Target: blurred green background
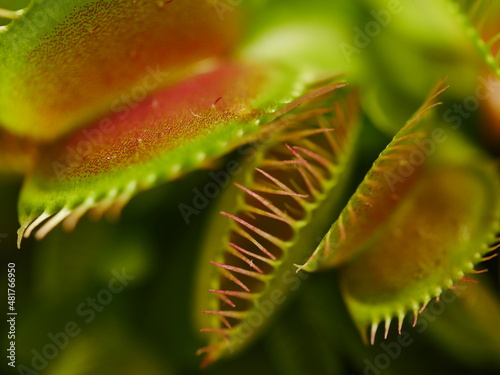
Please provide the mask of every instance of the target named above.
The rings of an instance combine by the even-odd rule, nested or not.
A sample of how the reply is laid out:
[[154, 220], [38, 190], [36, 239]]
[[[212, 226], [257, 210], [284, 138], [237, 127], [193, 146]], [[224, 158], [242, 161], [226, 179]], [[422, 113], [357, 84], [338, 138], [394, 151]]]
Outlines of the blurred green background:
[[[485, 265], [491, 272], [477, 276], [480, 285], [469, 285], [455, 302], [435, 306], [416, 328], [405, 322], [404, 328], [411, 338], [411, 345], [394, 349], [398, 339], [393, 326], [386, 342], [379, 337], [374, 346], [364, 345], [347, 312], [340, 295], [335, 271], [312, 275], [304, 281], [256, 342], [238, 356], [218, 362], [204, 370], [199, 370], [200, 358], [194, 354], [205, 343], [192, 326], [192, 294], [200, 245], [216, 200], [186, 225], [177, 206], [192, 202], [193, 190], [211, 180], [207, 171], [198, 171], [182, 179], [140, 194], [126, 207], [120, 220], [114, 224], [104, 221], [96, 223], [84, 218], [73, 233], [65, 233], [58, 227], [41, 242], [28, 238], [20, 251], [16, 249], [17, 214], [16, 201], [22, 182], [22, 177], [7, 174], [0, 177], [0, 232], [8, 236], [0, 242], [2, 304], [7, 312], [7, 263], [16, 263], [16, 363], [31, 370], [11, 370], [3, 354], [0, 373], [7, 374], [81, 375], [127, 374], [154, 375], [166, 374], [282, 374], [286, 375], [335, 374], [500, 374], [500, 316], [498, 260], [494, 259]], [[446, 11], [445, 1], [401, 1], [403, 9], [361, 48], [357, 43], [363, 39], [360, 33], [390, 2], [378, 0], [338, 1], [243, 1], [248, 23], [247, 40], [287, 23], [327, 20], [336, 30], [329, 45], [322, 46], [338, 53], [338, 69], [348, 71], [348, 79], [360, 87], [363, 110], [363, 130], [352, 191], [393, 134], [422, 102], [437, 79], [447, 75], [451, 87], [445, 95], [442, 113], [475, 91], [479, 76], [488, 76], [479, 55], [459, 24]], [[480, 102], [480, 107], [463, 120], [459, 130], [485, 149], [482, 123], [493, 120]], [[23, 7], [28, 1], [1, 0], [0, 8], [15, 9]], [[110, 283], [118, 274], [129, 276], [116, 293]], [[73, 338], [66, 334], [68, 322], [78, 333]], [[232, 154], [218, 164], [220, 168], [238, 155]], [[360, 51], [346, 55], [346, 43]], [[6, 334], [2, 334], [2, 350], [8, 349]], [[498, 145], [490, 145], [490, 153], [498, 155]], [[53, 337], [60, 337], [60, 347], [54, 346]], [[293, 57], [293, 49], [280, 51]]]

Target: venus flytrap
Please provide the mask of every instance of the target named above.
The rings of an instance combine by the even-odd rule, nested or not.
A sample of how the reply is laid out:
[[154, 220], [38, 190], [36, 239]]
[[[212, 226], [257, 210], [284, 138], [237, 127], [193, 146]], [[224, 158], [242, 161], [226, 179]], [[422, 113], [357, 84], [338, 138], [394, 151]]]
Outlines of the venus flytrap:
[[[471, 156], [473, 163], [439, 160], [439, 148], [434, 159], [423, 177], [415, 186], [392, 217], [387, 221], [385, 230], [364, 249], [357, 258], [341, 269], [341, 282], [349, 309], [361, 331], [371, 324], [371, 340], [372, 344], [380, 321], [384, 321], [386, 336], [392, 319], [397, 317], [400, 331], [405, 313], [413, 312], [415, 321], [432, 298], [439, 298], [443, 291], [454, 286], [457, 281], [466, 279], [465, 275], [476, 272], [475, 265], [487, 259], [486, 254], [495, 250], [496, 235], [500, 229], [500, 209], [498, 193], [500, 187], [497, 170], [492, 162], [475, 155]], [[459, 145], [451, 139], [442, 148]], [[438, 215], [441, 219], [436, 222], [431, 219]], [[475, 165], [479, 161], [483, 164], [479, 167]]]
[[[392, 141], [380, 155], [368, 173], [317, 248], [305, 264], [299, 266], [299, 270], [312, 271], [341, 266], [357, 255], [370, 241], [371, 236], [376, 235], [380, 227], [390, 216], [418, 177], [425, 159], [429, 155], [424, 155], [417, 145], [423, 141], [431, 138], [431, 130], [425, 128], [421, 129], [417, 126], [424, 114], [440, 103], [431, 103], [435, 98], [446, 89], [440, 89], [426, 101], [422, 107], [405, 125]], [[418, 155], [419, 163], [410, 163], [412, 154]]]
[[[146, 73], [146, 67], [159, 67], [170, 75], [163, 85], [171, 84], [203, 68], [198, 64], [203, 60], [217, 59], [234, 47], [238, 36], [237, 15], [235, 11], [227, 15], [225, 22], [220, 22], [208, 1], [175, 1], [163, 6], [157, 1], [143, 0], [131, 2], [127, 1], [105, 1], [101, 3], [87, 0], [33, 0], [20, 17], [9, 24], [0, 35], [0, 106], [10, 110], [0, 112], [0, 122], [12, 132], [42, 140], [52, 140], [106, 113], [115, 99], [135, 86]], [[191, 33], [176, 33], [179, 28], [189, 29]], [[114, 69], [102, 69], [102, 64], [106, 64]], [[202, 32], [203, 38], [195, 37]]]
[[242, 165], [243, 171], [221, 199], [207, 238], [201, 261], [197, 286], [196, 309], [204, 314], [196, 317], [201, 331], [210, 335], [209, 344], [197, 352], [206, 354], [203, 366], [219, 358], [239, 351], [253, 340], [283, 303], [289, 293], [297, 288], [298, 277], [294, 275], [293, 264], [303, 259], [313, 247], [317, 237], [323, 233], [325, 224], [341, 197], [349, 175], [359, 126], [356, 119], [355, 93], [346, 91], [345, 84], [338, 84], [333, 92], [318, 89], [327, 98], [321, 96], [304, 101], [292, 111], [278, 120], [286, 123], [283, 129], [275, 133], [266, 145], [257, 150], [255, 159]]
[[[399, 331], [406, 314], [418, 316], [429, 302], [475, 271], [477, 263], [493, 257], [500, 228], [500, 178], [496, 163], [461, 133], [464, 126], [450, 128], [437, 119], [437, 97], [446, 99], [442, 83], [403, 127], [401, 119], [415, 103], [423, 101], [428, 84], [450, 68], [450, 96], [471, 92], [470, 78], [479, 76], [478, 61], [498, 76], [498, 34], [492, 25], [487, 1], [402, 1], [397, 11], [385, 11], [386, 1], [331, 2], [316, 0], [313, 5], [291, 0], [285, 6], [276, 1], [259, 9], [258, 2], [222, 1], [34, 0], [21, 11], [0, 12], [13, 21], [0, 29], [0, 171], [25, 175], [18, 206], [19, 222], [18, 247], [24, 237], [42, 239], [58, 225], [70, 232], [83, 216], [116, 218], [134, 195], [199, 169], [213, 168], [227, 154], [249, 143], [254, 155], [240, 162], [231, 182], [220, 186], [221, 197], [207, 227], [208, 233], [201, 247], [194, 298], [194, 324], [204, 341], [202, 366], [246, 350], [272, 323], [272, 318], [314, 270], [335, 269], [347, 308], [365, 340], [374, 342], [380, 323], [384, 321], [386, 337], [392, 320], [397, 318]], [[357, 26], [368, 25], [358, 13], [365, 11], [381, 25], [362, 51], [351, 56], [362, 64], [348, 65], [340, 47], [350, 40], [338, 26], [338, 20], [351, 19]], [[360, 134], [374, 134], [377, 126], [393, 138], [353, 193], [347, 191], [356, 156], [373, 157], [359, 145], [375, 143], [373, 139], [361, 139]], [[448, 14], [446, 4], [457, 5]], [[429, 28], [418, 26], [426, 18]]]
[[[238, 33], [235, 21], [224, 20], [224, 26], [208, 17], [194, 28], [189, 26], [198, 13], [178, 18], [176, 14], [184, 14], [187, 3], [172, 2], [159, 7], [156, 1], [128, 2], [114, 2], [111, 8], [99, 8], [99, 12], [91, 12], [96, 3], [83, 1], [74, 8], [57, 3], [53, 4], [36, 1], [28, 8], [24, 17], [11, 23], [0, 42], [7, 46], [0, 61], [7, 73], [0, 81], [0, 92], [14, 92], [21, 97], [17, 99], [12, 95], [1, 95], [5, 106], [15, 99], [12, 109], [3, 115], [15, 117], [17, 131], [36, 138], [55, 137], [70, 130], [65, 127], [81, 121], [74, 118], [81, 110], [86, 118], [97, 118], [84, 127], [41, 147], [41, 152], [25, 182], [19, 205], [21, 225], [18, 242], [34, 233], [39, 240], [60, 222], [70, 231], [87, 211], [92, 210], [94, 217], [99, 218], [107, 212], [116, 217], [123, 207], [136, 193], [166, 181], [177, 178], [190, 171], [210, 165], [218, 158], [239, 146], [250, 141], [292, 101], [300, 97], [308, 88], [335, 71], [327, 72], [324, 67], [332, 61], [332, 52], [325, 51], [316, 56], [317, 67], [310, 58], [307, 65], [287, 63], [258, 54], [263, 36], [258, 36], [230, 56], [225, 52], [234, 41], [232, 35]], [[121, 39], [112, 38], [104, 39], [97, 54], [91, 53], [95, 40], [108, 35], [109, 24], [89, 31], [85, 25], [99, 23], [123, 13], [132, 14], [140, 8], [145, 17], [171, 17], [176, 22], [162, 27], [177, 28], [189, 27], [191, 35], [203, 31], [203, 38], [218, 40], [207, 51], [197, 48], [198, 39], [185, 48], [189, 35], [176, 36], [161, 28], [154, 27], [155, 38], [167, 38], [152, 46], [141, 46], [149, 53], [130, 56], [135, 47]], [[164, 71], [165, 81], [143, 100], [122, 110], [114, 111], [116, 100], [131, 92], [150, 74], [152, 63]], [[49, 58], [65, 61], [71, 80], [59, 71], [44, 70], [44, 76], [49, 75], [47, 91], [55, 95], [39, 95], [36, 91], [43, 87], [24, 81], [38, 65], [48, 64]], [[93, 59], [106, 59], [112, 68], [122, 54], [122, 59], [138, 60], [137, 65], [129, 64], [119, 69], [131, 69], [119, 76], [113, 69], [102, 71]], [[38, 39], [33, 39], [25, 26], [39, 14], [44, 14], [50, 4], [53, 13], [37, 32]], [[81, 69], [82, 62], [73, 57], [80, 47], [87, 56], [86, 64], [99, 70], [92, 79], [71, 73]], [[9, 40], [14, 37], [24, 41], [13, 49], [21, 58], [19, 65], [9, 52]], [[24, 115], [37, 115], [37, 127], [21, 130], [33, 120], [15, 114], [19, 109]], [[103, 109], [93, 105], [93, 101], [110, 106], [111, 114], [98, 118]], [[75, 35], [81, 35], [76, 46], [69, 50], [62, 48]], [[168, 52], [157, 52], [158, 45], [170, 45]], [[139, 43], [141, 39], [139, 27], [132, 43]], [[0, 120], [10, 129], [11, 120], [6, 117]], [[40, 107], [25, 108], [15, 106], [35, 106], [38, 100], [44, 102]], [[317, 30], [313, 30], [305, 38], [314, 40]], [[68, 107], [60, 100], [61, 96], [74, 104]], [[256, 59], [249, 56], [247, 51], [255, 51]], [[44, 123], [50, 124], [50, 129], [42, 130]], [[325, 31], [320, 28], [321, 38], [325, 38]], [[189, 68], [178, 68], [179, 63]], [[38, 98], [34, 101], [29, 99], [34, 95]], [[305, 42], [302, 48], [310, 48]], [[197, 6], [196, 12], [204, 11]]]
[[[474, 267], [490, 249], [500, 229], [500, 178], [494, 162], [468, 144], [450, 128], [439, 128], [435, 118], [426, 113], [439, 103], [430, 104], [442, 90], [441, 88], [406, 124], [381, 154], [312, 256], [300, 269], [311, 271], [340, 266], [340, 279], [346, 301], [356, 323], [363, 334], [368, 325], [372, 325], [370, 341], [373, 345], [379, 321], [385, 321], [385, 337], [394, 316], [398, 319], [398, 328], [400, 332], [406, 313], [413, 312], [417, 316], [431, 299], [439, 295], [467, 273], [474, 272]], [[426, 152], [421, 146], [424, 140], [438, 139], [442, 140]], [[432, 219], [437, 216], [441, 218], [437, 221]], [[472, 201], [466, 197], [476, 197]]]

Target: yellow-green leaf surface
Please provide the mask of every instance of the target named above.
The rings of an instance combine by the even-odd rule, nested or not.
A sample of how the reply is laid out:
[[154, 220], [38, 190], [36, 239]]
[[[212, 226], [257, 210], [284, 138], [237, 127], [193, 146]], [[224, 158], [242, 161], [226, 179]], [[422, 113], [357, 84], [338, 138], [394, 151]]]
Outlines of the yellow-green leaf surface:
[[50, 140], [124, 104], [136, 102], [161, 87], [177, 81], [186, 75], [204, 69], [206, 64], [198, 65], [200, 61], [227, 54], [237, 42], [240, 31], [237, 9], [227, 13], [222, 21], [211, 1], [103, 0], [35, 0], [22, 11], [22, 15], [0, 30], [0, 123], [13, 132], [42, 140]]

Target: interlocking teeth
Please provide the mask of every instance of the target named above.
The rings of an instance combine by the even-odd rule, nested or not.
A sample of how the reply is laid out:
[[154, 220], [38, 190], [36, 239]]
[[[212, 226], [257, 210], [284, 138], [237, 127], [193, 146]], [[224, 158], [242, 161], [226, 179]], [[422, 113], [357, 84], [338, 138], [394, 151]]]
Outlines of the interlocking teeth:
[[68, 232], [73, 231], [79, 221], [88, 210], [95, 205], [95, 201], [94, 197], [88, 197], [83, 203], [76, 207], [68, 217], [63, 221], [62, 225], [64, 230]]
[[[417, 303], [413, 303], [412, 310], [413, 317], [412, 326], [415, 327], [418, 321], [418, 316], [423, 313], [432, 300], [431, 296], [424, 297], [424, 299], [420, 307]], [[369, 328], [370, 334], [370, 344], [374, 346], [376, 334], [379, 326], [379, 320], [374, 320]], [[398, 326], [397, 328], [398, 334], [401, 334], [404, 321], [406, 314], [404, 310], [399, 310], [396, 317], [398, 322]], [[386, 316], [385, 319], [381, 317], [380, 321], [384, 321], [384, 339], [387, 339], [393, 316]], [[463, 276], [463, 272], [460, 272], [457, 281], [459, 280], [467, 283], [478, 284], [477, 280], [470, 279]], [[444, 292], [441, 288], [437, 288], [435, 292], [434, 300], [438, 303], [443, 292]], [[450, 279], [445, 283], [447, 288], [451, 290], [457, 289], [453, 283], [453, 280]], [[477, 271], [473, 269], [472, 273], [477, 274], [481, 274], [487, 272], [487, 268]], [[498, 252], [487, 257], [487, 261], [498, 255]], [[500, 246], [496, 245], [493, 249], [497, 250]]]
[[33, 218], [27, 219], [21, 226], [18, 231], [18, 247], [19, 249], [23, 238], [29, 238], [33, 233], [36, 240], [41, 240], [58, 225], [62, 222], [63, 229], [68, 232], [73, 230], [84, 215], [90, 211], [94, 219], [99, 219], [106, 214], [110, 220], [115, 219], [119, 216], [121, 211], [137, 190], [138, 186], [137, 181], [131, 181], [123, 191], [119, 194], [118, 189], [111, 189], [102, 199], [96, 200], [93, 194], [87, 197], [84, 202], [73, 208], [68, 207], [64, 207], [58, 211], [51, 213], [46, 211]]
[[46, 219], [52, 215], [48, 214], [50, 213], [44, 212], [29, 224], [26, 228], [21, 237], [28, 238], [36, 227]]
[[[345, 155], [340, 155], [354, 138], [345, 128], [349, 124], [343, 114], [344, 109], [338, 107], [339, 115], [323, 118], [323, 114], [332, 112], [331, 108], [309, 111], [305, 117], [308, 122], [292, 125], [276, 134], [276, 138], [263, 149], [260, 158], [248, 172], [246, 183], [235, 183], [233, 191], [239, 194], [238, 207], [223, 210], [218, 213], [229, 219], [228, 240], [218, 258], [209, 262], [218, 268], [216, 282], [209, 291], [217, 296], [210, 309], [201, 312], [219, 317], [209, 321], [210, 326], [200, 330], [211, 335], [211, 344], [199, 350], [197, 354], [207, 354], [201, 366], [216, 360], [225, 349], [227, 339], [244, 326], [246, 317], [259, 306], [261, 296], [277, 276], [284, 257], [291, 250], [310, 211], [318, 207], [333, 184], [330, 180], [336, 178]], [[295, 101], [291, 106], [299, 105]]]
[[36, 231], [35, 236], [36, 239], [39, 240], [43, 239], [51, 230], [67, 217], [68, 217], [71, 212], [72, 211], [66, 208], [63, 208], [63, 209], [54, 215], [48, 220]]

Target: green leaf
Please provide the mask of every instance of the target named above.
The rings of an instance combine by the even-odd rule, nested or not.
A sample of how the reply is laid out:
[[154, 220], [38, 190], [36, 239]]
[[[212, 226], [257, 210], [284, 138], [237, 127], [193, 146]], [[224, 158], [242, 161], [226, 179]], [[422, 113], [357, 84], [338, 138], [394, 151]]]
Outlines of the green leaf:
[[21, 16], [0, 30], [0, 123], [13, 132], [42, 140], [51, 140], [102, 115], [124, 104], [136, 102], [156, 90], [213, 65], [208, 59], [220, 57], [232, 49], [238, 39], [239, 31], [237, 11], [228, 12], [222, 21], [211, 1], [205, 0], [198, 1], [116, 0], [34, 0]]
[[[345, 89], [339, 89], [318, 101], [306, 96], [296, 110], [281, 119], [286, 127], [261, 144], [244, 152], [249, 155], [234, 183], [225, 191], [211, 224], [201, 253], [195, 302], [196, 326], [210, 335], [208, 345], [197, 352], [207, 354], [201, 365], [206, 365], [220, 358], [240, 351], [254, 339], [287, 297], [301, 283], [301, 275], [295, 275], [294, 264], [308, 256], [325, 230], [325, 223], [339, 203], [348, 177], [358, 131], [353, 93], [346, 94]], [[329, 92], [322, 88], [315, 94]], [[334, 86], [325, 88], [331, 90]]]

